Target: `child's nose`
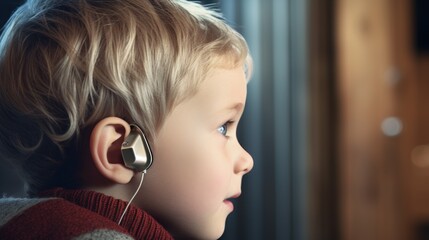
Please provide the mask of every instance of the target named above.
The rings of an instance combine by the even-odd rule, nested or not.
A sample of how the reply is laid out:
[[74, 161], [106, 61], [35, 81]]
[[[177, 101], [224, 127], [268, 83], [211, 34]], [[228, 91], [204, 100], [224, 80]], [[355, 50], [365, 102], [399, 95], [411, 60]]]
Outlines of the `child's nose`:
[[239, 159], [237, 160], [236, 167], [236, 173], [242, 173], [243, 175], [246, 174], [252, 170], [254, 163], [252, 156], [239, 144], [240, 152]]

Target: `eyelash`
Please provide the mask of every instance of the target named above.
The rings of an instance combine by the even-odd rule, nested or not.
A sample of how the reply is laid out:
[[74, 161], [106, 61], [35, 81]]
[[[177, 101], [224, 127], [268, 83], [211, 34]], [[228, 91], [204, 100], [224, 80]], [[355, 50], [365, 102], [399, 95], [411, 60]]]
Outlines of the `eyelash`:
[[220, 133], [224, 136], [227, 136], [228, 130], [228, 126], [232, 124], [234, 122], [232, 121], [228, 121], [223, 124], [217, 129], [219, 132]]

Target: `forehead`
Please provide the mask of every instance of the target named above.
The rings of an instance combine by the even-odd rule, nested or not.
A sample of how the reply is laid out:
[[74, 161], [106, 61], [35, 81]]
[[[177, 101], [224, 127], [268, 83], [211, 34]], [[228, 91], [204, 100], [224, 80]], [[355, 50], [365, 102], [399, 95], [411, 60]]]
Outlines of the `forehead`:
[[212, 107], [232, 107], [229, 105], [235, 105], [240, 104], [244, 105], [246, 97], [247, 91], [247, 83], [243, 66], [238, 68], [229, 69], [223, 68], [215, 68], [210, 71], [207, 76], [205, 80], [202, 81], [193, 99], [195, 101], [203, 103], [208, 103], [212, 105], [216, 104], [217, 106]]
[[230, 69], [226, 68], [214, 68], [208, 73], [206, 77], [199, 85], [195, 94], [186, 99], [175, 107], [174, 107], [170, 116], [179, 116], [198, 119], [202, 117], [207, 117], [209, 118], [224, 112], [229, 112], [234, 110], [243, 111], [246, 99], [247, 91], [247, 81], [245, 75], [244, 67]]

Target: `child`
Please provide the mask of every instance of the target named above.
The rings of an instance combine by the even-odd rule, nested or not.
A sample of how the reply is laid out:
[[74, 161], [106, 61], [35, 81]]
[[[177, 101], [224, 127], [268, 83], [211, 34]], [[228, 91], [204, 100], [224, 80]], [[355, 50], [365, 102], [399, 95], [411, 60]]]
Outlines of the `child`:
[[[251, 62], [245, 40], [215, 13], [195, 3], [179, 0], [29, 0], [15, 12], [7, 24], [0, 39], [0, 157], [11, 161], [19, 170], [26, 181], [30, 198], [5, 198], [0, 201], [0, 239], [164, 239], [177, 238], [216, 239], [222, 235], [227, 215], [233, 211], [232, 199], [240, 196], [242, 176], [251, 170], [253, 163], [251, 156], [241, 147], [236, 137], [236, 128], [245, 106], [247, 80], [250, 74]], [[133, 197], [132, 205], [127, 206]]]

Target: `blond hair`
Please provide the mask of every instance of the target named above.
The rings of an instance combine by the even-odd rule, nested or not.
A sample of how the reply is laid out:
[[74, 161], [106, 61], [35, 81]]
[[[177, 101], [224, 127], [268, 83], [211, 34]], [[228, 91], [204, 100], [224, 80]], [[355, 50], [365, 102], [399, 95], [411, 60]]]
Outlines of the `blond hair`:
[[143, 127], [149, 139], [153, 139], [170, 110], [179, 103], [193, 94], [210, 69], [216, 67], [230, 68], [245, 65], [251, 69], [251, 62], [246, 43], [242, 36], [226, 24], [219, 14], [198, 4], [182, 0], [34, 0], [29, 0], [14, 13], [8, 22], [0, 39], [0, 156], [10, 160], [20, 168], [31, 192], [35, 192], [57, 185], [67, 185], [72, 173], [64, 174], [75, 168], [81, 133], [105, 117], [118, 116]]

